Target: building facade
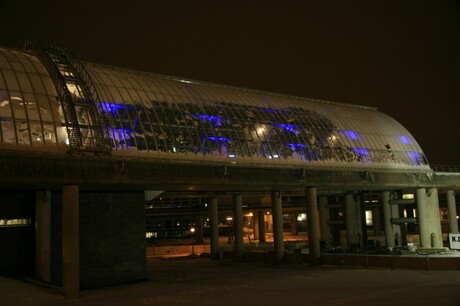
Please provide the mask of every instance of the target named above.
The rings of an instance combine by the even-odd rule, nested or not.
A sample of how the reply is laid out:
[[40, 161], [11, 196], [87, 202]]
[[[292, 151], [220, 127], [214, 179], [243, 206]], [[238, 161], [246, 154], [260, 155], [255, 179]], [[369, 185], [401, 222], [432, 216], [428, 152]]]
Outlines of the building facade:
[[[35, 43], [27, 43], [24, 50], [0, 48], [0, 179], [2, 183], [0, 210], [2, 240], [12, 244], [12, 252], [4, 252], [4, 273], [33, 275], [44, 281], [63, 286], [65, 292], [76, 294], [80, 288], [89, 288], [142, 279], [146, 276], [145, 251], [145, 202], [152, 202], [159, 194], [180, 193], [208, 199], [211, 219], [216, 218], [219, 195], [230, 196], [234, 214], [235, 254], [244, 254], [242, 218], [244, 198], [254, 195], [271, 207], [275, 255], [280, 258], [284, 255], [283, 234], [283, 203], [290, 199], [303, 199], [308, 217], [308, 237], [313, 261], [319, 257], [319, 240], [328, 242], [333, 221], [326, 217], [330, 208], [339, 203], [345, 211], [348, 246], [363, 245], [361, 195], [366, 192], [379, 193], [376, 209], [382, 211], [386, 245], [391, 247], [404, 242], [401, 224], [418, 223], [421, 246], [430, 248], [443, 246], [437, 189], [446, 190], [450, 215], [457, 216], [454, 192], [460, 185], [459, 174], [434, 171], [416, 140], [399, 122], [374, 108], [330, 102], [233, 87], [79, 61], [70, 50], [57, 46], [43, 48]], [[400, 216], [400, 205], [416, 205], [416, 216]], [[217, 252], [216, 223], [210, 223], [212, 253]], [[26, 268], [10, 265], [12, 261], [29, 262]], [[449, 219], [452, 232], [458, 231], [457, 220]], [[403, 199], [404, 190], [416, 195], [414, 199]], [[328, 204], [332, 195], [341, 199]], [[31, 250], [35, 256], [24, 255]]]

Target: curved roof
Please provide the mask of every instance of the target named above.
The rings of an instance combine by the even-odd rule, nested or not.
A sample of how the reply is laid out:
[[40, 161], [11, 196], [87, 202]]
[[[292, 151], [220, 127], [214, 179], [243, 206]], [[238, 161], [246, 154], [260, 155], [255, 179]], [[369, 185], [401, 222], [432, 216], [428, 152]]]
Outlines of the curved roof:
[[[26, 147], [41, 150], [72, 147], [71, 139], [78, 137], [78, 149], [95, 148], [96, 143], [106, 141], [113, 155], [117, 155], [187, 162], [211, 162], [250, 165], [300, 167], [336, 167], [411, 169], [430, 169], [422, 150], [411, 134], [394, 119], [376, 109], [238, 88], [106, 66], [93, 63], [81, 63], [89, 77], [78, 78], [78, 70], [73, 70], [61, 60], [53, 58], [61, 79], [65, 79], [66, 91], [70, 94], [71, 102], [65, 102], [63, 96], [59, 94], [59, 85], [49, 68], [45, 69], [43, 61], [24, 51], [0, 48], [0, 143], [2, 147], [19, 148]], [[89, 89], [94, 89], [95, 98], [90, 108], [87, 99]]]

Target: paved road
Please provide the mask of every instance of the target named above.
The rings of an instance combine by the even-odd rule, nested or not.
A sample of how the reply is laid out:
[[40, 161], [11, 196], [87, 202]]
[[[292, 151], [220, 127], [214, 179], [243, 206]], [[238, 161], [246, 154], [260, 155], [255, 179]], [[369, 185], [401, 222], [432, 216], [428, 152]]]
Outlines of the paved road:
[[460, 271], [429, 271], [366, 269], [327, 267], [312, 267], [296, 264], [273, 265], [260, 263], [237, 263], [230, 261], [215, 262], [208, 259], [164, 260], [157, 258], [148, 258], [149, 281], [94, 290], [82, 291], [79, 300], [66, 300], [60, 295], [59, 291], [41, 287], [37, 285], [0, 277], [0, 305], [163, 305], [252, 305], [364, 305], [368, 306], [379, 305], [425, 305], [460, 306]]

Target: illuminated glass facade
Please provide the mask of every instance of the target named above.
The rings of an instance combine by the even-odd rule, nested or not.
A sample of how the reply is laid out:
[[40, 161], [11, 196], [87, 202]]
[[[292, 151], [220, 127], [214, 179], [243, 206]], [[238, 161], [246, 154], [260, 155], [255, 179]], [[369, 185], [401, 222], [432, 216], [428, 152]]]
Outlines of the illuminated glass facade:
[[36, 58], [21, 51], [4, 49], [0, 49], [0, 142], [3, 147], [10, 145], [25, 145], [54, 147], [66, 145], [67, 136], [61, 107], [52, 81], [45, 68]]
[[[420, 147], [410, 133], [395, 120], [375, 109], [231, 87], [88, 63], [83, 64], [97, 93], [93, 112], [82, 103], [85, 95], [81, 80], [76, 82], [71, 69], [67, 70], [57, 65], [66, 80], [66, 89], [74, 101], [71, 105], [65, 104], [56, 92], [55, 82], [37, 58], [23, 51], [0, 49], [0, 125], [1, 145], [28, 145], [45, 147], [68, 147], [77, 128], [79, 140], [79, 150], [92, 147], [98, 142], [106, 142], [111, 150], [110, 154], [193, 162], [203, 161], [232, 164], [295, 167], [365, 167], [413, 169], [429, 167]], [[104, 130], [104, 139], [97, 137], [96, 125]], [[77, 119], [71, 122], [69, 112], [73, 112]]]

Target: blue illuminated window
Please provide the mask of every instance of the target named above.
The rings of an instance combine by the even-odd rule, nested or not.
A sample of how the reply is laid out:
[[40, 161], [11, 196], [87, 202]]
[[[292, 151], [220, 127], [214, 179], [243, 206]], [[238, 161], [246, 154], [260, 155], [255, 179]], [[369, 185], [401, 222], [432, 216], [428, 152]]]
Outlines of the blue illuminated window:
[[114, 115], [118, 115], [119, 114], [119, 110], [133, 110], [135, 106], [131, 105], [125, 105], [113, 103], [105, 102], [100, 102], [101, 105], [103, 110], [106, 112], [108, 112]]
[[297, 134], [299, 133], [295, 125], [291, 124], [279, 123], [275, 123], [274, 126], [276, 127], [280, 127], [289, 132]]
[[364, 148], [361, 147], [357, 148], [352, 148], [352, 149], [359, 157], [366, 158], [366, 159], [369, 158], [369, 153], [367, 148]]
[[213, 115], [199, 114], [194, 114], [192, 115], [196, 118], [205, 120], [211, 122], [216, 126], [222, 126], [222, 125], [225, 120], [224, 118], [217, 116]]
[[358, 133], [358, 132], [351, 130], [343, 130], [342, 132], [351, 140], [360, 140], [361, 138], [359, 134]]
[[398, 136], [399, 141], [403, 144], [412, 144], [412, 142], [410, 138], [407, 136], [402, 135]]
[[212, 141], [215, 141], [226, 142], [230, 141], [230, 138], [222, 137], [218, 137], [210, 136], [206, 138]]
[[407, 151], [407, 153], [413, 165], [418, 165], [423, 164], [422, 157], [420, 153], [415, 151]]
[[291, 147], [292, 149], [299, 148], [305, 148], [306, 146], [305, 144], [297, 143], [288, 143], [287, 145]]

